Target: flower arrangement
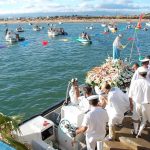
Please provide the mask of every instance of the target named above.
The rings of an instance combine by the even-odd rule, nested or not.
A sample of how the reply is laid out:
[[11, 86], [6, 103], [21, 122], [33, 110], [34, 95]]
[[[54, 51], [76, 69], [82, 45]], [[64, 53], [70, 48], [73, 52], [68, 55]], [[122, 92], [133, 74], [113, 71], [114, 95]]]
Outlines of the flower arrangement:
[[99, 67], [95, 67], [90, 71], [87, 72], [86, 79], [86, 83], [91, 85], [93, 86], [97, 85], [97, 86], [101, 87], [102, 84], [107, 81], [111, 86], [116, 86], [122, 89], [124, 89], [130, 85], [131, 79], [133, 75], [133, 72], [131, 68], [121, 60], [114, 60], [110, 57], [109, 56], [107, 60], [106, 58], [106, 63]]

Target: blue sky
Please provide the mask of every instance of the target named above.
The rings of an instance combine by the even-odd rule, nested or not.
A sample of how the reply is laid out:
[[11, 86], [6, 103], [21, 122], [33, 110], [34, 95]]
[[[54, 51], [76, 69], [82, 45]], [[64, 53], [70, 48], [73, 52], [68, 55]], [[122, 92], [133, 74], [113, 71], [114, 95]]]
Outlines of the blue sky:
[[141, 13], [142, 12], [149, 12], [150, 8], [150, 5], [149, 0], [0, 0], [0, 15], [7, 14], [13, 14], [20, 13], [18, 14], [32, 13], [36, 13], [41, 12], [45, 13], [50, 12], [73, 12], [100, 11], [130, 11], [128, 12], [136, 11]]

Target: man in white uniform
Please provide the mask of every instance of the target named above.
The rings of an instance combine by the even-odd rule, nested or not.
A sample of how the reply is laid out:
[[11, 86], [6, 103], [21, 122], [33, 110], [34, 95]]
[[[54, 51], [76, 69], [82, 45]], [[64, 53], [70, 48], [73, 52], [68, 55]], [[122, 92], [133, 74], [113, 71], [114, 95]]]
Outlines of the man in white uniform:
[[109, 119], [108, 126], [109, 124], [109, 133], [108, 140], [115, 140], [115, 125], [117, 125], [121, 124], [124, 118], [124, 113], [128, 111], [130, 108], [129, 99], [128, 95], [124, 93], [118, 88], [117, 87], [111, 88], [111, 87], [106, 81], [106, 83], [102, 85], [101, 90], [106, 94], [108, 94], [108, 99], [107, 104], [105, 108], [107, 111]]
[[[73, 85], [69, 93], [70, 95], [71, 100], [72, 104], [78, 104], [80, 109], [84, 112], [88, 112], [86, 111], [90, 110], [89, 100], [88, 102], [87, 98], [92, 95], [93, 95], [92, 92], [92, 87], [88, 85], [87, 85], [82, 88], [83, 94], [83, 96], [80, 96], [79, 89], [80, 88], [76, 85]], [[97, 96], [98, 98], [98, 95]]]
[[[131, 112], [133, 109], [133, 114], [132, 118], [134, 122], [134, 132], [132, 132], [138, 136], [135, 137], [139, 138], [137, 137], [141, 136], [142, 130], [143, 130], [145, 126], [147, 121], [149, 121], [150, 123], [150, 83], [146, 78], [148, 70], [147, 68], [143, 67], [139, 67], [139, 79], [135, 80], [131, 85], [129, 93], [130, 100], [130, 104]], [[138, 121], [141, 120], [140, 129]], [[139, 132], [138, 129], [138, 127], [139, 128]]]
[[97, 141], [102, 140], [103, 140], [106, 134], [106, 124], [108, 121], [108, 117], [107, 112], [103, 109], [101, 107], [97, 106], [98, 102], [98, 100], [97, 95], [92, 95], [87, 98], [91, 106], [91, 110], [86, 114], [85, 115], [82, 124], [83, 125], [76, 130], [76, 134], [78, 134], [86, 132], [86, 138], [87, 150], [95, 150]]
[[[142, 62], [142, 66], [145, 68], [148, 68], [149, 67], [149, 63], [150, 59], [147, 57], [143, 58], [145, 59], [139, 60]], [[140, 75], [139, 74], [139, 68], [138, 68], [133, 75], [131, 82], [131, 84], [136, 80], [138, 79]], [[150, 82], [150, 69], [147, 74], [147, 77], [146, 77]]]

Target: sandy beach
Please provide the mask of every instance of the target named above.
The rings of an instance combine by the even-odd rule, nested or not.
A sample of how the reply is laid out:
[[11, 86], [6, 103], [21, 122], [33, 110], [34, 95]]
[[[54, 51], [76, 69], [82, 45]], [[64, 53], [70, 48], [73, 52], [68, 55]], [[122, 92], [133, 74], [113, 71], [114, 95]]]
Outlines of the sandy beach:
[[[57, 18], [45, 19], [46, 18], [42, 19], [24, 19], [8, 20], [0, 20], [0, 24], [14, 24], [29, 23], [39, 24], [40, 23], [57, 23], [61, 22], [62, 23], [66, 22], [70, 23], [68, 22], [72, 23], [81, 22], [82, 24], [82, 22], [86, 23], [84, 22], [95, 23], [93, 22], [97, 23], [99, 22], [100, 23], [117, 23], [132, 22], [130, 23], [134, 22], [138, 22], [138, 19], [108, 19], [104, 18], [106, 19], [89, 18], [85, 19], [87, 18], [59, 18], [55, 19]], [[142, 22], [147, 22], [150, 20], [148, 19], [143, 19]]]

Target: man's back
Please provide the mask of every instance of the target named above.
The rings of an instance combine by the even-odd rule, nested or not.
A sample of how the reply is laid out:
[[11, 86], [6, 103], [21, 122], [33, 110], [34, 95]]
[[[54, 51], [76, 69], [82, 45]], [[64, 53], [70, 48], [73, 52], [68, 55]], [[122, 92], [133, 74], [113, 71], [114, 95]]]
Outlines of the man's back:
[[110, 92], [109, 91], [108, 100], [108, 105], [114, 110], [116, 114], [124, 115], [125, 112], [129, 110], [129, 99], [128, 95], [124, 93], [118, 88], [112, 88]]
[[148, 103], [150, 103], [150, 82], [146, 79], [141, 77], [141, 78], [138, 79], [133, 82], [133, 85], [132, 83], [130, 89], [129, 93], [129, 97], [133, 97], [133, 101], [134, 101], [141, 104]]
[[107, 112], [103, 109], [99, 107], [91, 107], [91, 111], [88, 112], [85, 117], [83, 123], [83, 125], [85, 121], [86, 122], [88, 126], [87, 132], [86, 132], [88, 137], [90, 138], [94, 137], [92, 138], [104, 138], [106, 133], [106, 122], [108, 122], [108, 117]]

